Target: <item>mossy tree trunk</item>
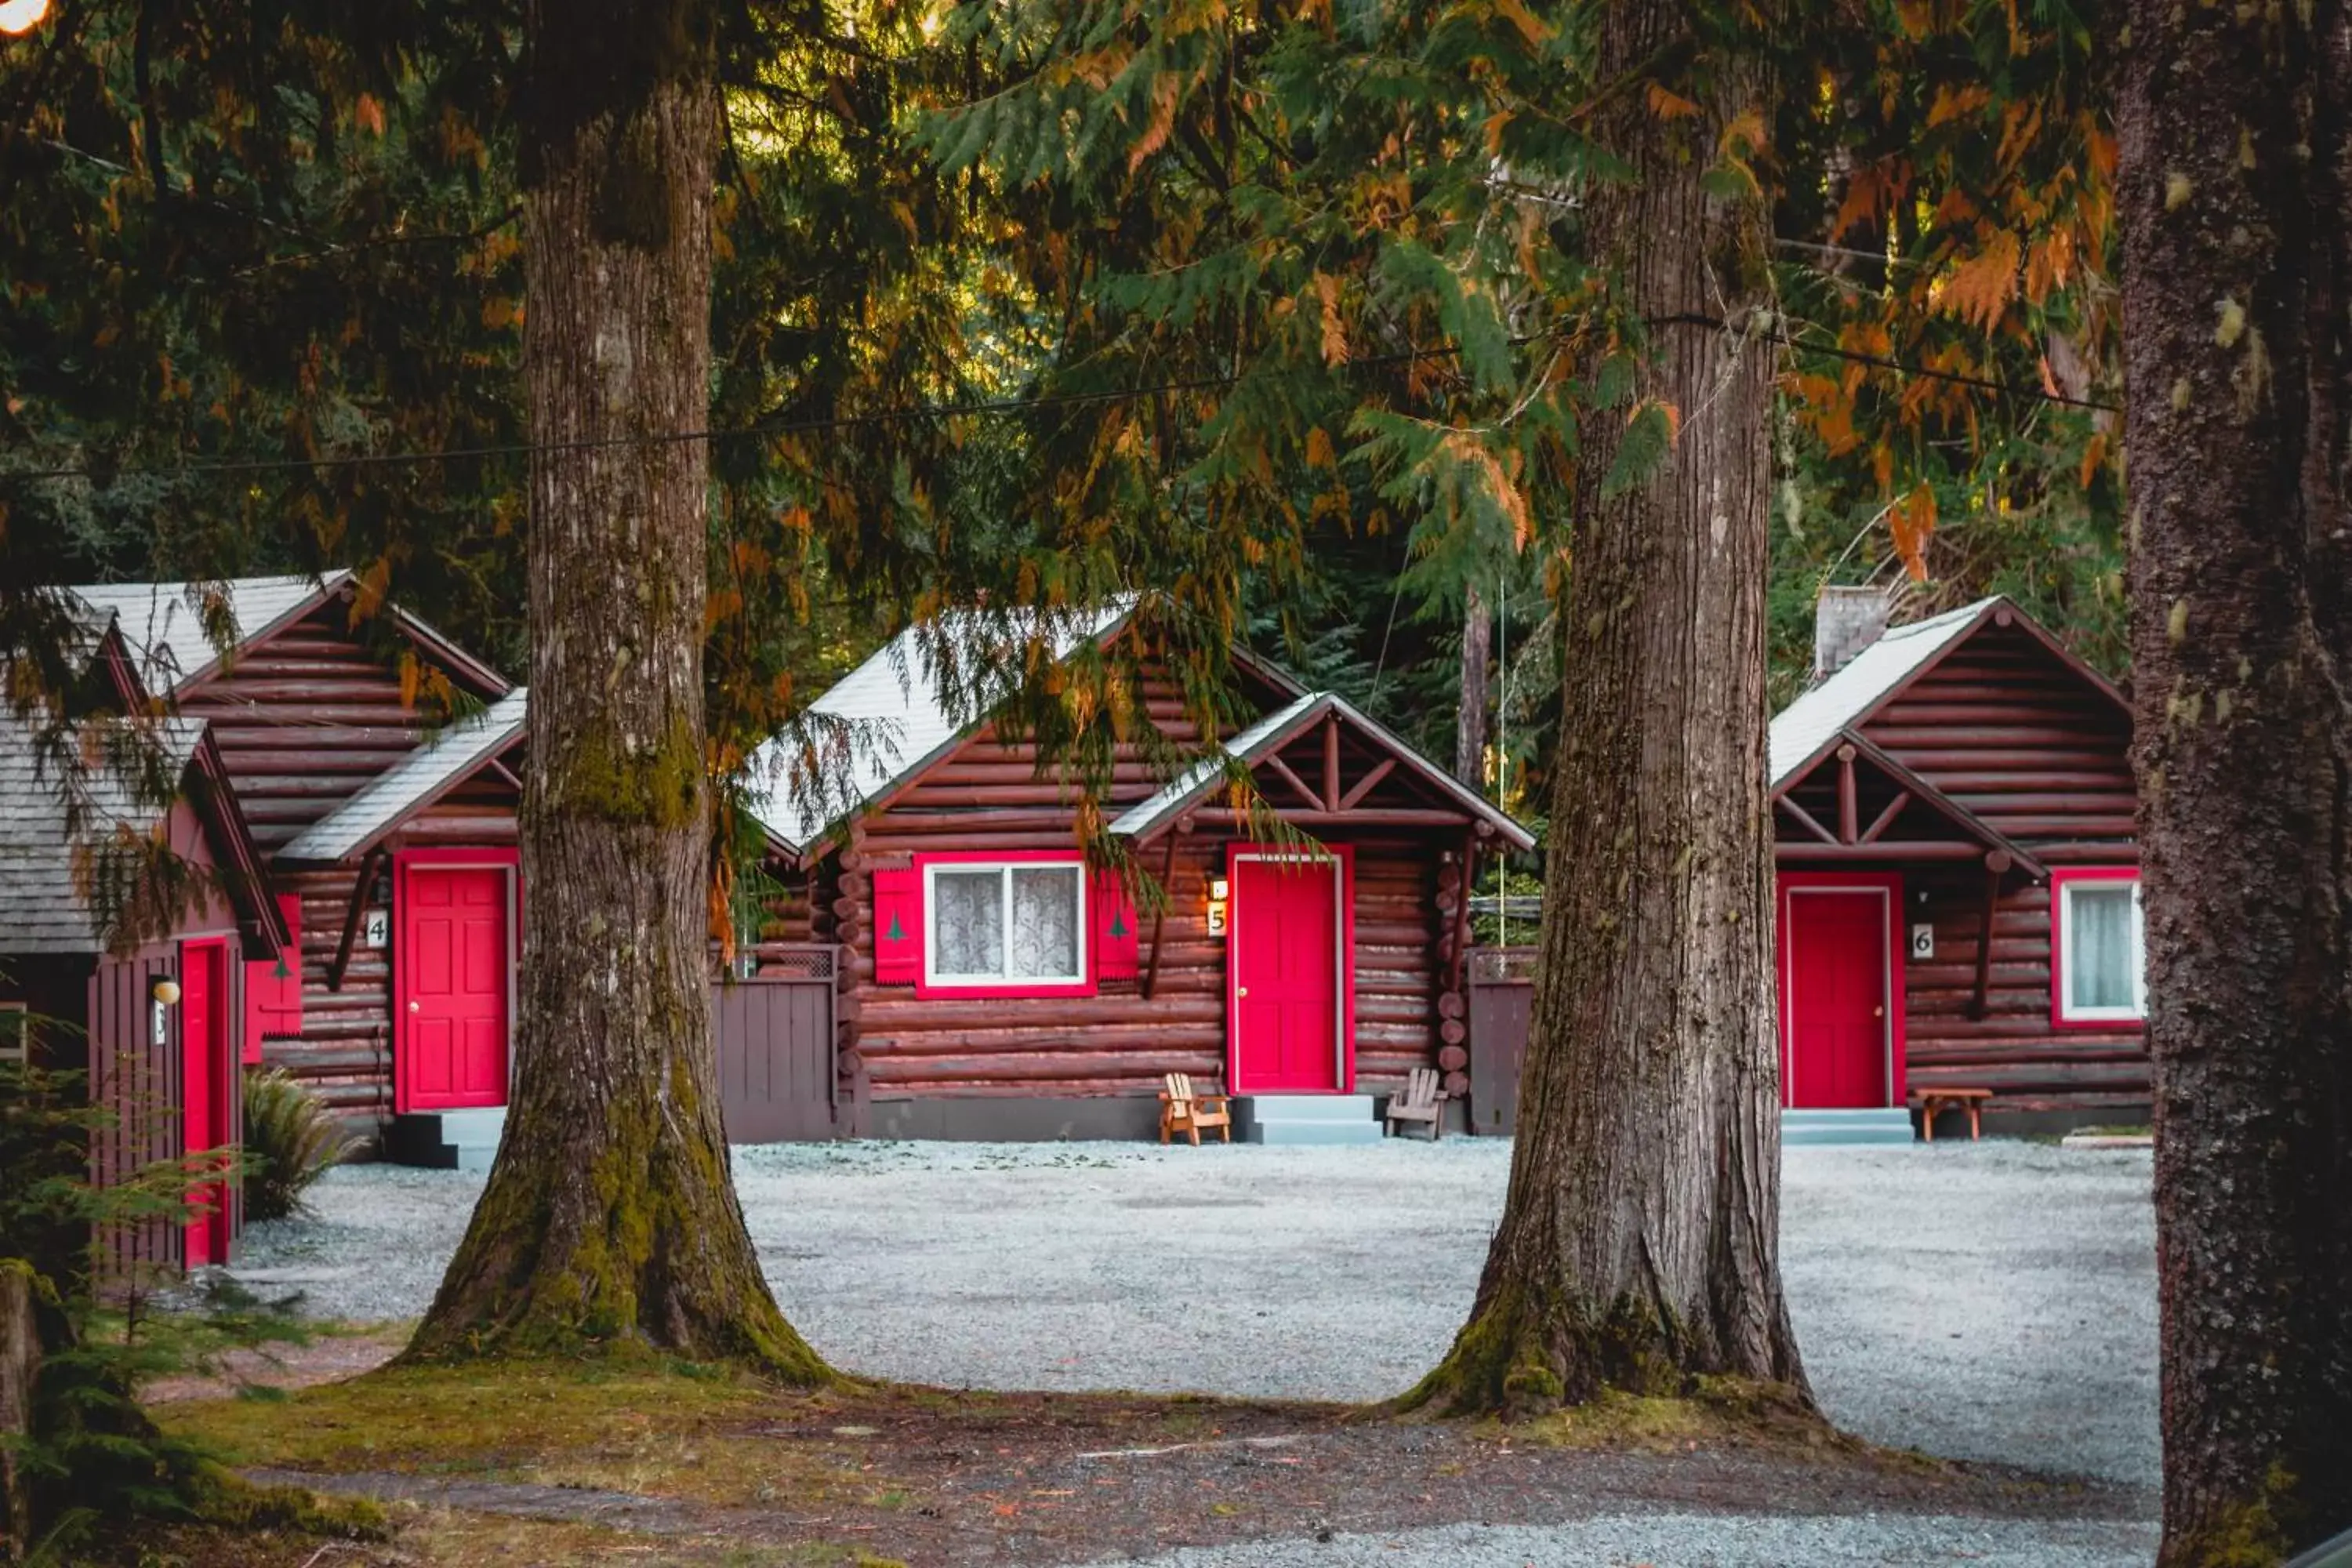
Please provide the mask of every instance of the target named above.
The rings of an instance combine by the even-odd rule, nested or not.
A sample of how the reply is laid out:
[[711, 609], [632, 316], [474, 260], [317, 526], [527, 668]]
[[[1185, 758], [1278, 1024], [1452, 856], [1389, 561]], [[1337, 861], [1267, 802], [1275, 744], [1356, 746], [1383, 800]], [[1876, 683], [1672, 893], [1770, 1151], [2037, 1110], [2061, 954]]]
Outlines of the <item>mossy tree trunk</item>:
[[[1765, 300], [1764, 200], [1709, 195], [1705, 177], [1727, 123], [1769, 100], [1761, 68], [1718, 60], [1708, 74], [1672, 85], [1704, 106], [1696, 118], [1663, 120], [1638, 89], [1616, 93], [1599, 115], [1598, 135], [1633, 165], [1633, 179], [1588, 195], [1592, 252], [1612, 268], [1618, 307], [1648, 321], [1654, 348], [1641, 394], [1670, 406], [1680, 431], [1666, 458], [1622, 494], [1601, 490], [1628, 426], [1622, 410], [1587, 421], [1570, 585], [1562, 610], [1564, 713], [1555, 773], [1540, 959], [1507, 1199], [1470, 1318], [1448, 1357], [1405, 1402], [1449, 1413], [1530, 1413], [1611, 1390], [1686, 1392], [1696, 1374], [1731, 1374], [1804, 1388], [1778, 1271], [1779, 1113], [1770, 953], [1771, 837], [1765, 792], [1765, 604], [1770, 354], [1747, 321]], [[1596, 79], [1612, 82], [1668, 57], [1686, 25], [1675, 0], [1626, 0], [1605, 9]]]
[[2343, 3], [2233, 8], [2132, 0], [2120, 105], [2133, 650], [2150, 1044], [2155, 1064], [2165, 1565], [2267, 1563], [2352, 1524], [2352, 521], [2347, 463], [2352, 459], [2352, 11]]
[[710, 6], [694, 0], [535, 0], [526, 7], [523, 163], [527, 257], [526, 394], [534, 456], [530, 491], [530, 724], [521, 823], [524, 943], [514, 1092], [499, 1160], [412, 1353], [525, 1353], [639, 1343], [816, 1382], [830, 1373], [783, 1320], [763, 1282], [729, 1176], [707, 996], [709, 852], [703, 708], [707, 450], [675, 436], [708, 423], [712, 169], [719, 116]]

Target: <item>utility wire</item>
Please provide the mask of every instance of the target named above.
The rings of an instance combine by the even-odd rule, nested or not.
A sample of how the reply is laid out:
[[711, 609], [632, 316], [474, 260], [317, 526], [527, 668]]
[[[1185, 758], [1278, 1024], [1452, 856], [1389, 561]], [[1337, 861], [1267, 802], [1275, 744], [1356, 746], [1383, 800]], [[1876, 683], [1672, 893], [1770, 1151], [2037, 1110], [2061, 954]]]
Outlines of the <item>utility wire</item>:
[[[1232, 387], [1248, 377], [1244, 372], [1216, 374], [1144, 385], [939, 405], [911, 405], [862, 414], [551, 442], [521, 442], [415, 451], [285, 458], [224, 459], [167, 466], [126, 464], [107, 470], [109, 478], [200, 479], [309, 469], [397, 468], [425, 464], [636, 447], [656, 447], [799, 434], [813, 434], [959, 417], [1011, 416], [1048, 409], [1120, 402], [1170, 394]], [[1914, 364], [1885, 356], [1800, 340], [1776, 330], [1756, 335], [1780, 346], [2011, 396], [2097, 411], [2120, 412], [2120, 405], [1989, 378]], [[1448, 346], [1358, 357], [1346, 362], [1350, 368], [1386, 367], [1459, 356], [1459, 347]], [[86, 464], [70, 467], [0, 472], [0, 481], [31, 482], [96, 479], [100, 475]], [[1659, 318], [1650, 325], [1689, 325], [1726, 331], [1727, 322], [1694, 314]], [[1513, 339], [1513, 347], [1539, 341], [1539, 337]]]

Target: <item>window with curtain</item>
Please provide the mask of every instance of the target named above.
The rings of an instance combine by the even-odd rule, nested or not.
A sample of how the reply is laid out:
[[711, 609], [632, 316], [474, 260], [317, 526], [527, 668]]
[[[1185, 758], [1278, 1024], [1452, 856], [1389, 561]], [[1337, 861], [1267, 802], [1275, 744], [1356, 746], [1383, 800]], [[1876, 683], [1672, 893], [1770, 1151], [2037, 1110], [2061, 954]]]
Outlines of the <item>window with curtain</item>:
[[1033, 984], [1075, 984], [1085, 981], [1084, 925], [1084, 868], [1077, 862], [933, 865], [927, 867], [925, 898], [927, 980], [933, 984], [1013, 987]]
[[2061, 1018], [2069, 1022], [2136, 1021], [2145, 1016], [2143, 933], [2137, 879], [2084, 879], [2063, 880], [2058, 890], [2058, 929]]

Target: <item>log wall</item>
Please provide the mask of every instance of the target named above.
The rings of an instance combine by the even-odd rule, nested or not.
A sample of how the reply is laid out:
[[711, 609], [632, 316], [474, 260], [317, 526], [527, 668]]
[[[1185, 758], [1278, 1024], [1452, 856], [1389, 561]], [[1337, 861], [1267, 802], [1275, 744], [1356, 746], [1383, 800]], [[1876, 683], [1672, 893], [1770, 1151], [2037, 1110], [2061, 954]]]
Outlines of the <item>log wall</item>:
[[[2022, 847], [2051, 865], [2137, 864], [2129, 719], [2025, 630], [1990, 625], [1928, 670], [1863, 728], [1864, 734]], [[1906, 926], [1925, 919], [1936, 926], [1936, 957], [1906, 964], [1907, 1063], [1912, 1089], [1945, 1085], [1991, 1088], [2002, 1110], [2075, 1110], [2146, 1105], [2150, 1094], [2143, 1028], [2061, 1029], [2052, 1025], [2052, 919], [2050, 889], [2011, 874], [1996, 906], [1985, 1015], [1971, 1018], [1986, 879], [1978, 867], [1906, 867]]]
[[[207, 718], [264, 859], [424, 742], [429, 732], [426, 716], [404, 698], [397, 668], [385, 654], [363, 646], [348, 631], [348, 602], [339, 597], [241, 654], [226, 670], [182, 693], [182, 710]], [[276, 888], [299, 896], [304, 1007], [301, 1036], [264, 1041], [264, 1061], [304, 1081], [346, 1119], [354, 1136], [368, 1138], [393, 1114], [390, 951], [354, 944], [341, 989], [327, 983], [361, 867], [276, 872]], [[487, 771], [418, 815], [393, 845], [503, 846], [515, 842], [516, 795], [512, 786]]]
[[[1144, 994], [1154, 955], [1154, 916], [1141, 914], [1141, 976], [1103, 981], [1095, 997], [920, 1000], [912, 987], [875, 984], [871, 871], [910, 864], [916, 852], [1067, 850], [1076, 843], [1073, 802], [1053, 778], [1038, 779], [1034, 748], [1006, 743], [983, 729], [886, 807], [854, 827], [848, 845], [772, 908], [767, 931], [782, 940], [838, 941], [847, 949], [851, 992], [843, 1001], [844, 1065], [879, 1100], [943, 1097], [1157, 1096], [1161, 1074], [1176, 1070], [1222, 1083], [1226, 1068], [1226, 940], [1207, 931], [1207, 881], [1224, 871], [1226, 831], [1172, 832], [1139, 853], [1151, 876], [1168, 875], [1170, 906], [1158, 926], [1157, 983]], [[1360, 1092], [1400, 1089], [1412, 1068], [1466, 1065], [1447, 1057], [1439, 1010], [1445, 963], [1438, 889], [1442, 858], [1460, 839], [1442, 833], [1318, 828], [1318, 837], [1355, 847], [1356, 1069]], [[1139, 754], [1118, 762], [1108, 808], [1115, 811], [1149, 796], [1158, 786]], [[1172, 690], [1150, 694], [1154, 719], [1179, 745], [1195, 740]], [[1451, 1026], [1462, 1031], [1458, 996]]]

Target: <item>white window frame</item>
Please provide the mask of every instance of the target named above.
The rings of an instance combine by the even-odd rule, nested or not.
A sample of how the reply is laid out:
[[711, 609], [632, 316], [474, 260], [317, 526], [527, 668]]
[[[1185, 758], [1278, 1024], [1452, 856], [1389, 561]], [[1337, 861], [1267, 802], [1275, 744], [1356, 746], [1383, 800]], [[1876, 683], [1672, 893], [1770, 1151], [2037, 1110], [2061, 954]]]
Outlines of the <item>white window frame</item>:
[[[2056, 998], [2059, 1021], [2066, 1024], [2142, 1023], [2146, 1016], [2146, 966], [2144, 914], [2139, 877], [2136, 874], [2070, 876], [2060, 881], [2053, 913], [2053, 973], [2058, 991]], [[2132, 1002], [2125, 1006], [2076, 1005], [2070, 995], [2076, 966], [2072, 962], [2071, 931], [2075, 893], [2084, 889], [2104, 890], [2120, 887], [2128, 888], [2131, 895]]]
[[0, 1002], [0, 1062], [13, 1061], [20, 1065], [29, 1066], [30, 1027], [30, 1004], [19, 1001]]
[[[1055, 858], [1032, 859], [1013, 856], [982, 860], [941, 859], [924, 862], [922, 882], [923, 984], [927, 990], [1018, 992], [1046, 990], [1081, 991], [1088, 985], [1090, 972], [1091, 910], [1087, 867], [1082, 860]], [[1076, 973], [1069, 976], [1024, 976], [942, 972], [937, 966], [940, 949], [936, 921], [939, 907], [935, 886], [938, 876], [996, 873], [999, 880], [1004, 960], [1010, 965], [1013, 925], [1013, 872], [1023, 870], [1063, 871], [1076, 879]]]

